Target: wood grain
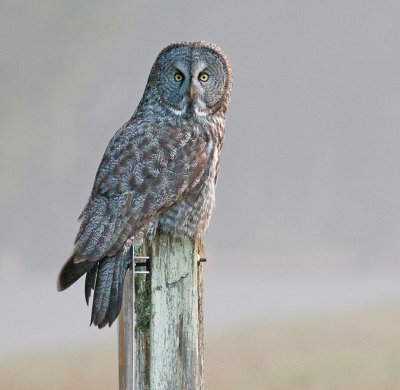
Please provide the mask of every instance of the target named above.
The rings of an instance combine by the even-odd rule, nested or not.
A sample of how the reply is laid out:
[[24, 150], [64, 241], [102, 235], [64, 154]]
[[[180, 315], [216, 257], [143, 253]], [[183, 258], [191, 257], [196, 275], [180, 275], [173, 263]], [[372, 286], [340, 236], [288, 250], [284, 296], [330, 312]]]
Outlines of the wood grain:
[[136, 390], [203, 390], [203, 354], [204, 346], [203, 323], [203, 265], [198, 261], [202, 254], [203, 248], [200, 240], [195, 241], [188, 238], [173, 240], [170, 236], [163, 235], [155, 238], [148, 250], [151, 260], [151, 270], [149, 275], [136, 275], [135, 279], [136, 289], [136, 301], [135, 306], [137, 322], [136, 327]]

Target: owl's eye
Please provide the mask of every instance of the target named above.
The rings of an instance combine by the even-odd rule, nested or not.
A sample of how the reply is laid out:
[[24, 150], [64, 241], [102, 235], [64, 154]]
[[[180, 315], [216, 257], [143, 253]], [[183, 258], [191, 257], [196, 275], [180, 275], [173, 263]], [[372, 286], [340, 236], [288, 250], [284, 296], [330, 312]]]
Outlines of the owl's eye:
[[183, 74], [179, 72], [177, 72], [176, 74], [175, 72], [174, 79], [177, 82], [181, 82], [184, 78]]
[[199, 80], [203, 82], [204, 82], [208, 81], [209, 77], [210, 76], [206, 73], [203, 73], [199, 75]]

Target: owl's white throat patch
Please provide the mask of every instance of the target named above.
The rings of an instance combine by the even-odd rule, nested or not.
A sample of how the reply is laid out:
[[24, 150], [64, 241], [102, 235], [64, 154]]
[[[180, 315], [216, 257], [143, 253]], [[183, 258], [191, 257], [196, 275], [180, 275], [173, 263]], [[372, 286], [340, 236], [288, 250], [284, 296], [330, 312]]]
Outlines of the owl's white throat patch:
[[186, 108], [185, 108], [181, 110], [168, 106], [167, 106], [169, 110], [173, 113], [178, 116], [181, 116], [185, 114], [186, 112]]
[[[192, 110], [190, 110], [190, 115], [196, 117], [206, 117], [209, 113], [194, 106]], [[168, 106], [169, 111], [170, 111], [174, 114], [181, 117], [188, 113], [188, 111], [187, 107], [185, 107], [182, 109], [181, 110], [173, 107]]]

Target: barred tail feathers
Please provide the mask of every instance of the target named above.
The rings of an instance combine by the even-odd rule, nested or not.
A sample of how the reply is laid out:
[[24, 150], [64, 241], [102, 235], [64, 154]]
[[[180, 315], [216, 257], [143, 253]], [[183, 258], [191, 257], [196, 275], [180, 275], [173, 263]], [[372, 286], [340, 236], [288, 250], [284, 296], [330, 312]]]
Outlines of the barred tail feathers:
[[74, 253], [67, 261], [62, 268], [58, 277], [57, 284], [57, 290], [62, 291], [68, 288], [89, 270], [95, 264], [87, 262], [82, 262], [76, 263], [75, 260], [76, 255]]
[[79, 262], [75, 262], [75, 254], [70, 257], [63, 267], [59, 275], [57, 286], [58, 291], [63, 291], [69, 287], [86, 273], [85, 288], [85, 298], [88, 305], [92, 290], [94, 290], [94, 294], [92, 306], [91, 324], [102, 328], [113, 323], [119, 314], [122, 305], [123, 289], [123, 284], [131, 256], [131, 250], [124, 254], [122, 250], [113, 256], [104, 258], [97, 262], [83, 261]]
[[102, 259], [98, 264], [96, 280], [94, 284], [94, 276], [95, 271], [88, 272], [85, 285], [85, 293], [87, 302], [90, 296], [90, 292], [94, 289], [94, 295], [92, 307], [91, 323], [101, 328], [107, 325], [111, 326], [119, 314], [122, 305], [123, 289], [123, 285], [129, 262], [131, 255], [129, 250], [126, 254], [120, 251], [116, 255]]

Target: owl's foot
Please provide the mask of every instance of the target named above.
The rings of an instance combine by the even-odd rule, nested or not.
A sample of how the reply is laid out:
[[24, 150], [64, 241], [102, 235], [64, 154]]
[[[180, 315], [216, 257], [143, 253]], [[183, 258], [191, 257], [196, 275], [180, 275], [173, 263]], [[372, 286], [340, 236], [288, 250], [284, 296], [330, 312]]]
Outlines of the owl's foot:
[[126, 253], [130, 250], [131, 246], [134, 245], [135, 247], [139, 247], [143, 245], [144, 241], [144, 233], [140, 231], [138, 233], [128, 238], [124, 245], [123, 250], [124, 255]]

